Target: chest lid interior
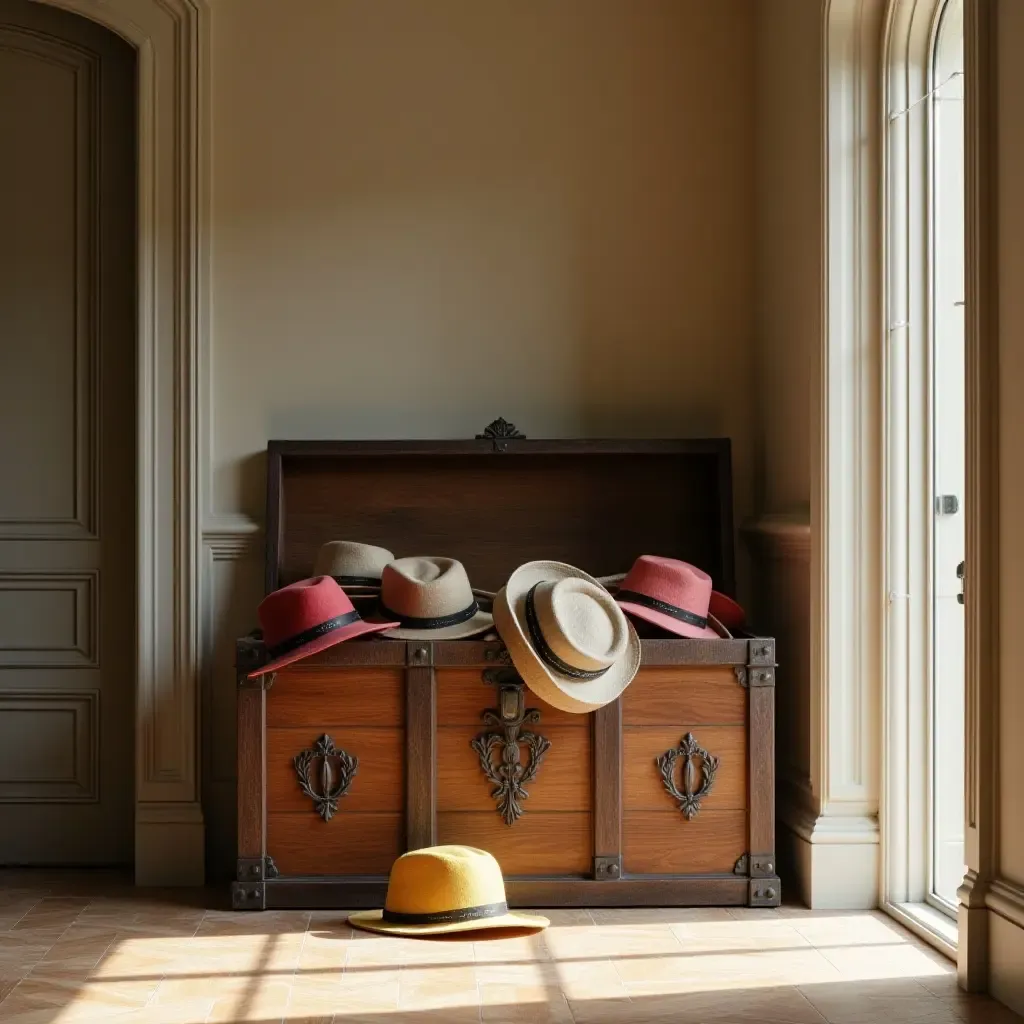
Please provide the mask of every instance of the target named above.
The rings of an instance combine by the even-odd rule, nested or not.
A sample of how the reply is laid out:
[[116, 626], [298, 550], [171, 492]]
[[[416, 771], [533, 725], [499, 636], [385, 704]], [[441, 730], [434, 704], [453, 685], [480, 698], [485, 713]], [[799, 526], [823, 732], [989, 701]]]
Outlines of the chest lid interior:
[[268, 446], [268, 491], [265, 587], [269, 591], [311, 574], [318, 548], [329, 540], [349, 539], [383, 546], [399, 557], [421, 554], [455, 557], [464, 563], [474, 586], [496, 591], [519, 564], [536, 559], [564, 560], [597, 577], [627, 571], [638, 554], [658, 554], [685, 559], [709, 572], [717, 590], [734, 594], [734, 563], [730, 441], [724, 438], [669, 440], [535, 440], [519, 437], [510, 425], [496, 420], [483, 435], [468, 441], [271, 441]]

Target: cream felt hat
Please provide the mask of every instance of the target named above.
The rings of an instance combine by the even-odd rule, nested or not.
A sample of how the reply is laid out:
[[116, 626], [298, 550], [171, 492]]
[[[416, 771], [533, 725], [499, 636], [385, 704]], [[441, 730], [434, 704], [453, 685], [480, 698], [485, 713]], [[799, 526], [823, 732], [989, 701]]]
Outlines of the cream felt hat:
[[489, 929], [543, 929], [550, 921], [543, 916], [509, 912], [501, 870], [495, 858], [486, 851], [467, 846], [447, 845], [411, 851], [399, 857], [392, 865], [384, 910], [358, 912], [349, 915], [348, 922], [354, 926], [369, 931], [406, 936], [430, 936]]
[[390, 638], [408, 640], [442, 640], [472, 637], [491, 629], [493, 625], [492, 613], [481, 610], [462, 562], [444, 557], [416, 556], [398, 559], [385, 567], [382, 577], [379, 608], [370, 621], [398, 621], [400, 626], [385, 631], [382, 635]]
[[383, 569], [394, 560], [394, 554], [385, 548], [359, 542], [339, 540], [325, 543], [320, 549], [314, 564], [314, 576], [326, 575], [331, 576], [349, 593], [379, 592]]
[[554, 707], [570, 713], [589, 713], [616, 699], [635, 676], [640, 664], [641, 647], [636, 631], [607, 590], [585, 572], [563, 563], [536, 560], [518, 568], [495, 598], [493, 610], [495, 624], [521, 677], [535, 694]]

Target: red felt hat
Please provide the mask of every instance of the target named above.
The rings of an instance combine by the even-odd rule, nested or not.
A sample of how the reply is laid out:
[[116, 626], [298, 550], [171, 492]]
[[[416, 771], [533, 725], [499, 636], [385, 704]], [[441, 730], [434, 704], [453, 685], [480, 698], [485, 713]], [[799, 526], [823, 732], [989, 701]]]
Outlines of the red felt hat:
[[378, 632], [398, 626], [397, 622], [369, 623], [362, 619], [349, 598], [331, 576], [319, 576], [293, 583], [270, 594], [260, 604], [258, 610], [267, 662], [249, 675], [250, 678], [276, 670], [337, 644], [361, 635]]
[[742, 606], [733, 599], [718, 591], [713, 591], [709, 602], [709, 613], [731, 632], [743, 630], [746, 625], [746, 613]]
[[709, 624], [708, 619], [712, 590], [712, 580], [708, 574], [686, 562], [661, 556], [643, 555], [638, 558], [619, 586], [615, 596], [623, 611], [677, 635], [688, 638], [717, 638], [718, 634]]

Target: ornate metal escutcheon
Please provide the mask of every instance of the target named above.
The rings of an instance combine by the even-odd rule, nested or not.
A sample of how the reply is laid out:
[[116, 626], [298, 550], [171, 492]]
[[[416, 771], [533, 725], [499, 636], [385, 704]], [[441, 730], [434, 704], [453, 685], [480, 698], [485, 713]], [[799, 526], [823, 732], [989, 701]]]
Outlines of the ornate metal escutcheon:
[[[698, 744], [692, 733], [687, 733], [677, 748], [670, 749], [656, 759], [664, 787], [671, 797], [679, 802], [679, 807], [687, 821], [693, 818], [700, 812], [700, 801], [711, 791], [719, 764], [719, 758], [711, 754]], [[677, 786], [675, 779], [676, 761], [683, 759], [681, 778], [682, 790]]]
[[353, 778], [358, 772], [358, 758], [335, 746], [331, 737], [325, 733], [316, 742], [313, 748], [302, 751], [294, 757], [293, 762], [302, 792], [313, 801], [315, 810], [325, 822], [329, 822], [338, 809], [338, 801], [347, 794]]
[[[524, 684], [515, 673], [507, 670], [488, 670], [484, 672], [484, 681], [498, 686], [498, 707], [485, 710], [482, 714], [484, 725], [501, 727], [501, 732], [494, 731], [482, 733], [469, 742], [478, 755], [482, 772], [495, 787], [491, 794], [497, 805], [497, 811], [509, 827], [523, 814], [521, 802], [529, 796], [524, 786], [533, 781], [551, 742], [542, 736], [522, 728], [525, 723], [534, 724], [540, 721], [540, 712], [536, 709], [526, 709]], [[529, 752], [529, 764], [522, 764], [521, 743]], [[498, 749], [501, 758], [495, 763], [492, 752]]]

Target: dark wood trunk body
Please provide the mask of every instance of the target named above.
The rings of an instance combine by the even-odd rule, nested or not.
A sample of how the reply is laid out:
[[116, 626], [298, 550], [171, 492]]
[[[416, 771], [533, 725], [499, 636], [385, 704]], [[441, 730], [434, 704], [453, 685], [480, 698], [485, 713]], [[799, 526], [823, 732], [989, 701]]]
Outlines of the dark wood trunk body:
[[[566, 716], [524, 692], [526, 708], [539, 710], [539, 721], [526, 727], [551, 743], [511, 825], [501, 815], [470, 739], [495, 729], [481, 721], [484, 710], [500, 708], [500, 689], [521, 687], [500, 642], [409, 643], [382, 641], [344, 644], [276, 676], [249, 681], [245, 674], [263, 658], [259, 640], [239, 640], [239, 873], [233, 900], [238, 908], [380, 906], [390, 863], [401, 851], [442, 842], [464, 842], [490, 849], [503, 864], [511, 903], [517, 906], [778, 905], [781, 893], [774, 857], [774, 641], [757, 638], [702, 641], [645, 641], [641, 671], [623, 697], [590, 716]], [[324, 735], [359, 760], [359, 769], [327, 822], [300, 788], [292, 759]], [[656, 758], [688, 735], [718, 761], [714, 783], [689, 821], [662, 782]], [[680, 770], [675, 772], [676, 786], [686, 793]]]
[[[499, 858], [513, 906], [778, 905], [781, 893], [774, 857], [774, 640], [746, 636], [719, 640], [644, 640], [641, 670], [621, 698], [592, 715], [568, 715], [544, 704], [523, 687], [500, 640], [441, 642], [358, 641], [340, 645], [272, 677], [246, 678], [265, 656], [258, 638], [238, 642], [238, 872], [232, 899], [238, 909], [375, 907], [383, 905], [389, 865], [402, 851], [450, 841], [482, 846]], [[272, 442], [269, 448], [267, 590], [309, 574], [319, 544], [340, 537], [381, 544], [401, 555], [424, 552], [461, 558], [475, 585], [495, 590], [516, 565], [539, 556], [569, 561], [599, 576], [625, 570], [635, 555], [650, 551], [685, 558], [711, 571], [719, 589], [733, 593], [731, 488], [728, 441], [538, 441], [490, 437], [469, 442]], [[519, 762], [527, 780], [510, 801], [495, 797], [502, 755]], [[337, 794], [331, 807], [322, 798], [325, 785]], [[305, 750], [305, 782], [294, 761]]]

